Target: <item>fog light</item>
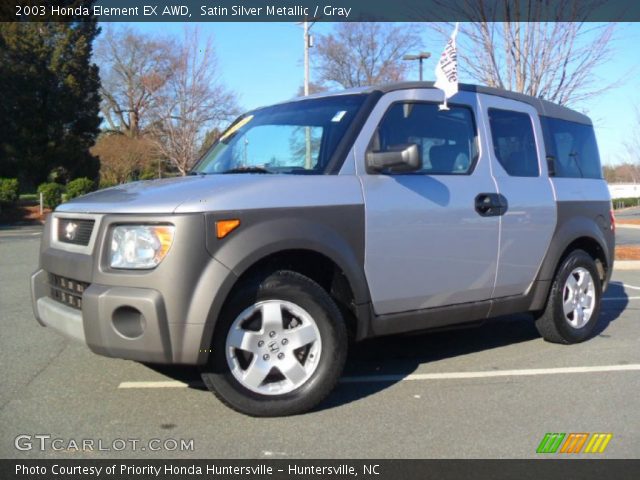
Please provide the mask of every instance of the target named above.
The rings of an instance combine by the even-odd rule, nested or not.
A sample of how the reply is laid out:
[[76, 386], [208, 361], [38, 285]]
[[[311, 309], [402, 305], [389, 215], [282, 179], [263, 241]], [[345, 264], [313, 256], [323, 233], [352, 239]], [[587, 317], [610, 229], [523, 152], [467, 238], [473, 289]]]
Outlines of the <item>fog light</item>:
[[132, 339], [140, 337], [144, 332], [146, 325], [146, 320], [144, 316], [140, 311], [133, 307], [127, 306], [122, 306], [113, 311], [112, 318], [112, 322], [115, 330], [121, 335], [127, 338]]

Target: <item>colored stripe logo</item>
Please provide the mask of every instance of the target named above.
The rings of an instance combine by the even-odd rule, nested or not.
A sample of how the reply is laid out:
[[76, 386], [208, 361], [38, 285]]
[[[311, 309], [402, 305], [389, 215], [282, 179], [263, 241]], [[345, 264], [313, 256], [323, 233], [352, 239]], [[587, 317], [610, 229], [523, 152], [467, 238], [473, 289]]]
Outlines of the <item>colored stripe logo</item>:
[[590, 453], [603, 453], [607, 447], [613, 435], [612, 433], [568, 433], [546, 433], [538, 447], [535, 453], [546, 454], [562, 453], [567, 454]]
[[565, 433], [546, 433], [538, 448], [536, 452], [539, 453], [554, 453], [556, 452], [565, 436]]
[[607, 447], [613, 435], [610, 433], [600, 433], [595, 435], [594, 433], [585, 450], [585, 453], [603, 453]]

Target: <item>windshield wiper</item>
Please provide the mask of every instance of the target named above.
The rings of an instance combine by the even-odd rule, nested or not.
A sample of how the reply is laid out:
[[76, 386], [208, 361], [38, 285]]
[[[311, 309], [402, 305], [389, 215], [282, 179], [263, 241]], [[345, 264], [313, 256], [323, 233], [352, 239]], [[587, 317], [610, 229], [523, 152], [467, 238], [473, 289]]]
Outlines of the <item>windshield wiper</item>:
[[244, 166], [243, 167], [239, 167], [233, 168], [220, 173], [226, 174], [241, 173], [262, 173], [269, 174], [273, 173], [273, 172], [263, 167], [259, 166]]

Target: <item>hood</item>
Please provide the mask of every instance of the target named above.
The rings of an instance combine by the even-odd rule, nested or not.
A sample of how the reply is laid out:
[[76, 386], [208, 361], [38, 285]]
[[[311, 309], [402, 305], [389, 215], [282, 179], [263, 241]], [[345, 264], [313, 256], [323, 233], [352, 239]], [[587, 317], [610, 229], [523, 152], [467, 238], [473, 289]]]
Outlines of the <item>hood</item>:
[[362, 198], [359, 180], [354, 176], [328, 175], [316, 175], [312, 176], [277, 174], [244, 174], [199, 175], [157, 180], [134, 182], [98, 191], [72, 200], [59, 206], [56, 212], [91, 213], [164, 214], [245, 209], [291, 207], [350, 204], [362, 204]]

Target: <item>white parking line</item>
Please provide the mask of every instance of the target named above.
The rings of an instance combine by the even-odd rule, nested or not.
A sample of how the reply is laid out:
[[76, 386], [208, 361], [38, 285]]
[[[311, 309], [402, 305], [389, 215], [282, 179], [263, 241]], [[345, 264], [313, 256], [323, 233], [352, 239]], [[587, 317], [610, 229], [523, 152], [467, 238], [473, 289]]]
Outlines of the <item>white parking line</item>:
[[[198, 386], [194, 383], [190, 384], [188, 383], [177, 381], [131, 381], [129, 382], [121, 382], [118, 387], [120, 389], [132, 389], [175, 388], [185, 388], [191, 386]], [[202, 383], [198, 381], [197, 385], [202, 385]]]
[[467, 379], [501, 377], [531, 376], [544, 375], [586, 373], [596, 373], [622, 371], [640, 371], [640, 364], [629, 364], [627, 365], [615, 365], [583, 367], [569, 367], [530, 369], [458, 372], [434, 373], [399, 375], [377, 375], [365, 376], [343, 377], [340, 383], [365, 383], [399, 381], [434, 380], [461, 379]]
[[[640, 364], [629, 364], [625, 365], [614, 365], [579, 367], [544, 368], [534, 369], [503, 370], [483, 371], [456, 372], [411, 374], [407, 375], [399, 374], [358, 376], [344, 377], [340, 379], [340, 383], [371, 383], [386, 382], [432, 380], [476, 379], [481, 378], [550, 375], [564, 374], [593, 373], [632, 371], [640, 371]], [[187, 383], [178, 381], [140, 381], [136, 382], [121, 382], [117, 388], [124, 389], [182, 388], [191, 387], [203, 387], [202, 382]]]
[[[466, 379], [513, 376], [525, 376], [582, 373], [593, 373], [617, 371], [640, 371], [640, 364], [600, 366], [586, 367], [572, 367], [537, 369], [508, 370], [465, 372], [457, 372], [399, 375], [380, 375], [345, 377], [340, 379], [340, 383], [365, 383], [399, 381], [434, 380], [445, 379]], [[198, 381], [189, 383], [178, 381], [129, 381], [118, 384], [118, 389], [148, 389], [171, 388], [204, 387], [203, 383]], [[603, 298], [602, 301], [617, 301], [640, 300], [640, 296], [632, 296], [630, 297], [611, 297]], [[625, 288], [640, 290], [640, 287], [623, 284]]]

